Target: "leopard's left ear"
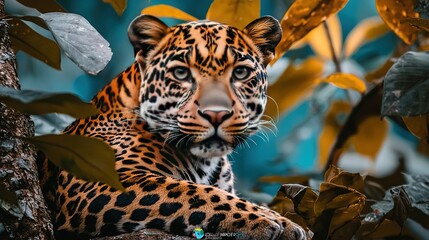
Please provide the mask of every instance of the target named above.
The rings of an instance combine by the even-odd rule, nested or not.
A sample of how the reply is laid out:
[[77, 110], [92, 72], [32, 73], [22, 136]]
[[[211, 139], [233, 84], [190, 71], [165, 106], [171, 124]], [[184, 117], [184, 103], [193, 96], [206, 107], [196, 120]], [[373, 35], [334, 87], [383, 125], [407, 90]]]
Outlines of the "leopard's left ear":
[[274, 18], [270, 16], [264, 16], [253, 21], [246, 26], [243, 30], [244, 34], [245, 33], [252, 39], [255, 44], [259, 49], [263, 55], [263, 61], [265, 66], [269, 64], [274, 57], [275, 52], [275, 48], [281, 39], [282, 35], [282, 30], [280, 25], [278, 21]]

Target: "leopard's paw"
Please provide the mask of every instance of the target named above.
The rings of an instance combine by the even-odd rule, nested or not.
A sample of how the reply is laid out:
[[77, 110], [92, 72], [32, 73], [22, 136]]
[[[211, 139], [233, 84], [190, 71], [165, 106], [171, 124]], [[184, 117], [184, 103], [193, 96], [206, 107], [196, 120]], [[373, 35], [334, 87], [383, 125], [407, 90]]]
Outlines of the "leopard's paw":
[[256, 214], [250, 214], [248, 218], [252, 219], [248, 222], [246, 222], [246, 225], [238, 230], [243, 234], [239, 239], [249, 239], [260, 240], [258, 239], [265, 240], [275, 240], [280, 239], [284, 231], [284, 228], [281, 223], [272, 218], [265, 216], [260, 216], [256, 217]]
[[281, 240], [304, 240], [311, 239], [310, 233], [307, 233], [302, 227], [295, 223], [289, 220], [286, 221], [286, 226], [284, 229]]

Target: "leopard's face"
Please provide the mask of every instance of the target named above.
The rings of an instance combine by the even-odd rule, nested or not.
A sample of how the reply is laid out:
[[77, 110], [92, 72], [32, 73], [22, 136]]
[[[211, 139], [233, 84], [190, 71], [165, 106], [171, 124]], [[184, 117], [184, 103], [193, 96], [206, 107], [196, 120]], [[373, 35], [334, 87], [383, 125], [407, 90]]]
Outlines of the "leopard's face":
[[[263, 114], [267, 98], [266, 64], [271, 60], [275, 46], [280, 39], [280, 32], [278, 28], [273, 31], [272, 26], [278, 24], [273, 18], [267, 17], [252, 23], [242, 31], [226, 25], [208, 21], [192, 22], [169, 28], [159, 20], [150, 16], [143, 16], [135, 20], [130, 27], [130, 38], [136, 50], [136, 58], [139, 63], [142, 77], [142, 84], [140, 92], [140, 115], [148, 124], [152, 130], [161, 133], [169, 141], [188, 150], [194, 155], [205, 158], [225, 155], [231, 153], [234, 147], [258, 129], [259, 121]], [[148, 39], [152, 40], [157, 39], [148, 45]]]

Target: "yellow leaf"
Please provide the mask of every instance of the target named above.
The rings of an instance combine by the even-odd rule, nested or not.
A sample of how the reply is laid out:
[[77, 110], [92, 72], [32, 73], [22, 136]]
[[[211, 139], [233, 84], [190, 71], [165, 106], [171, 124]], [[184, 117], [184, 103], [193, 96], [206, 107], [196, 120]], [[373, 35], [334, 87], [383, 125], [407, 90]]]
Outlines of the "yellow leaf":
[[[332, 59], [332, 54], [331, 52], [329, 40], [326, 33], [325, 27], [321, 24], [314, 29], [308, 34], [306, 38], [310, 46], [317, 55], [325, 59]], [[337, 15], [333, 15], [327, 19], [327, 23], [332, 40], [336, 56], [339, 57], [342, 46], [342, 34], [340, 21]]]
[[338, 0], [334, 1], [318, 0], [296, 0], [287, 11], [280, 22], [283, 32], [282, 40], [281, 40], [276, 49], [276, 56], [273, 62], [277, 60], [289, 49], [292, 44], [306, 35], [310, 31], [316, 27], [330, 16], [336, 13], [344, 7], [348, 0]]
[[214, 0], [208, 10], [206, 17], [209, 20], [227, 24], [235, 27], [239, 29], [243, 29], [247, 24], [256, 19], [260, 16], [260, 0]]
[[339, 88], [346, 89], [350, 89], [358, 91], [358, 92], [363, 93], [366, 91], [366, 86], [363, 80], [352, 74], [346, 73], [333, 73], [322, 80], [322, 81], [330, 83]]
[[376, 6], [379, 14], [388, 27], [394, 31], [397, 36], [403, 40], [406, 44], [411, 45], [415, 41], [418, 30], [408, 24], [401, 24], [401, 21], [407, 18], [418, 18], [420, 13], [414, 12], [415, 0], [404, 0], [406, 1], [398, 0], [376, 0]]
[[377, 38], [385, 34], [390, 30], [384, 22], [378, 17], [372, 17], [364, 20], [359, 23], [348, 35], [345, 41], [344, 54], [344, 58], [348, 58], [358, 49], [363, 45], [368, 42]]
[[359, 153], [370, 157], [374, 160], [378, 152], [384, 141], [387, 134], [388, 128], [387, 122], [385, 120], [381, 120], [380, 117], [374, 116], [366, 118], [358, 125], [358, 132], [349, 139], [346, 144], [348, 147], [353, 146], [355, 150]]
[[403, 120], [407, 127], [410, 132], [418, 138], [422, 140], [429, 140], [429, 115], [422, 115], [424, 116], [408, 117], [402, 117]]
[[161, 4], [152, 6], [146, 8], [141, 11], [141, 14], [145, 14], [152, 15], [158, 17], [162, 17], [173, 18], [185, 21], [197, 21], [198, 19], [191, 15], [177, 8], [164, 4]]
[[325, 118], [323, 128], [319, 137], [319, 158], [318, 163], [320, 167], [325, 167], [330, 152], [336, 140], [342, 125], [338, 122], [340, 114], [344, 115], [349, 113], [351, 109], [350, 103], [341, 101], [336, 101], [338, 102], [333, 102], [329, 109]]
[[122, 15], [124, 11], [126, 8], [127, 4], [127, 0], [103, 0], [103, 2], [111, 4], [114, 9], [118, 15]]
[[292, 63], [287, 68], [282, 74], [278, 80], [268, 87], [268, 95], [274, 99], [277, 103], [279, 108], [277, 113], [277, 106], [274, 104], [267, 104], [265, 114], [274, 118], [277, 119], [279, 114], [281, 114], [287, 111], [294, 106], [310, 93], [311, 90], [319, 83], [323, 73], [323, 60], [311, 57], [304, 61], [301, 65], [297, 66]]
[[407, 23], [418, 28], [426, 31], [429, 32], [429, 21], [428, 19], [418, 18], [408, 18], [401, 20], [401, 23]]

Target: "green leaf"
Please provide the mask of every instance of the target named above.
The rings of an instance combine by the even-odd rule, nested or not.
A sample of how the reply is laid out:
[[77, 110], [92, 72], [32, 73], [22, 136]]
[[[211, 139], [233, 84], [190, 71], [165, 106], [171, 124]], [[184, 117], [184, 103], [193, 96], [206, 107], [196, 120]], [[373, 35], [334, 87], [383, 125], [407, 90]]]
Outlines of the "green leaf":
[[111, 4], [114, 9], [118, 15], [122, 15], [127, 6], [127, 0], [103, 0], [104, 4], [105, 3]]
[[76, 14], [56, 12], [57, 13], [51, 13], [41, 14], [40, 17], [45, 21], [54, 37], [63, 51], [64, 51], [67, 56], [82, 69], [88, 73], [94, 75], [103, 70], [112, 57], [112, 53], [108, 43], [86, 19], [81, 16]]
[[59, 113], [63, 113], [78, 118], [83, 118], [95, 115], [99, 112], [92, 104], [84, 102], [74, 95], [69, 93], [56, 94], [30, 90], [17, 90], [10, 88], [0, 87], [0, 101], [14, 109], [29, 114], [36, 115], [56, 112]]
[[11, 40], [12, 46], [15, 52], [21, 50], [25, 52], [31, 56], [39, 60], [56, 69], [61, 69], [61, 57], [60, 50], [57, 44], [53, 41], [41, 35], [32, 29], [21, 20], [17, 18], [13, 18], [8, 21], [10, 25], [9, 33]]
[[65, 9], [59, 4], [54, 0], [16, 0], [20, 3], [28, 7], [37, 9], [38, 11], [42, 13], [53, 12], [65, 12]]
[[387, 74], [384, 81], [384, 90], [382, 106], [382, 115], [387, 116], [417, 116], [429, 113], [429, 93], [429, 52], [411, 52], [411, 51], [402, 55], [390, 69]]
[[64, 135], [46, 135], [24, 139], [36, 146], [39, 150], [43, 151], [54, 164], [75, 176], [90, 181], [99, 181], [107, 184], [118, 190], [125, 191], [119, 180], [119, 177], [115, 169], [115, 155], [113, 149], [106, 143], [99, 139], [77, 135]]

